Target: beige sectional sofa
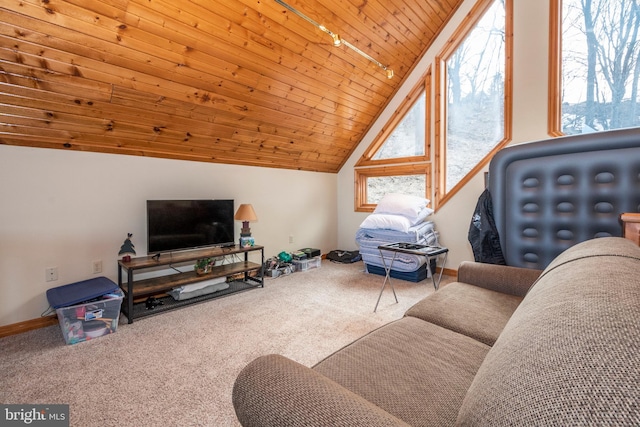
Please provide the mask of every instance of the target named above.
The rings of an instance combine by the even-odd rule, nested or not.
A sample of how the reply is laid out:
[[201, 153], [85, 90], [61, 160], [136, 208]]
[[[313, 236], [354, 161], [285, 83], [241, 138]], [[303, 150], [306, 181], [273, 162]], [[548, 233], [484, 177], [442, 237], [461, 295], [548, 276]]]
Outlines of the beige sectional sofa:
[[458, 281], [445, 286], [410, 309], [403, 318], [370, 333], [309, 368], [279, 355], [268, 355], [251, 362], [239, 375], [233, 388], [233, 401], [237, 416], [243, 426], [445, 426], [449, 425], [502, 426], [640, 425], [640, 248], [624, 238], [602, 238], [580, 243], [560, 255], [543, 271], [475, 263], [463, 263], [458, 269]]

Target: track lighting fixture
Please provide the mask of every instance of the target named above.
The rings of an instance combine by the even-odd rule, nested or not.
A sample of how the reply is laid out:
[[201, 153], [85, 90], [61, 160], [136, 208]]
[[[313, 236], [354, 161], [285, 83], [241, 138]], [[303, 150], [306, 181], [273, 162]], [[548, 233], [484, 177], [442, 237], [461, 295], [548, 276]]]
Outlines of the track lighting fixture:
[[318, 23], [301, 12], [281, 0], [274, 0], [279, 4], [305, 20], [333, 38], [333, 46], [337, 47], [344, 45], [368, 60], [372, 62], [380, 68], [385, 71], [387, 79], [391, 79], [394, 75], [393, 70], [375, 59], [352, 44], [342, 38], [338, 34], [331, 31], [323, 25]]

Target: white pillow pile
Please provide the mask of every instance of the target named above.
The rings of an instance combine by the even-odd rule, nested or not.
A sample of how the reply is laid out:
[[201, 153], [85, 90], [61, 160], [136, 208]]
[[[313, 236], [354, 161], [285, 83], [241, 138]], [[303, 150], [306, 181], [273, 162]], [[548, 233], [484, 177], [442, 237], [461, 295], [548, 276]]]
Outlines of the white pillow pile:
[[360, 226], [360, 228], [379, 229], [389, 229], [404, 232], [408, 232], [409, 228], [423, 222], [427, 217], [433, 213], [433, 209], [427, 207], [431, 200], [416, 196], [394, 193], [388, 193], [381, 199], [373, 213], [366, 218]]

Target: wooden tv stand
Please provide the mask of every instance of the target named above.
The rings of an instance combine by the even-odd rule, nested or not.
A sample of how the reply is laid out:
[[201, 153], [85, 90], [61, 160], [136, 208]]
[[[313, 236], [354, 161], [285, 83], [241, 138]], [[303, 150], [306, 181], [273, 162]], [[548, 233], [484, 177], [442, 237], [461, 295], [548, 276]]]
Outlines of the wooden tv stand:
[[[220, 248], [206, 248], [180, 252], [161, 254], [158, 258], [151, 256], [133, 258], [129, 261], [118, 260], [118, 284], [125, 295], [121, 311], [127, 318], [129, 323], [133, 323], [134, 319], [156, 314], [165, 311], [220, 297], [245, 290], [264, 286], [263, 276], [264, 254], [264, 246], [242, 247], [236, 246]], [[197, 275], [193, 270], [139, 280], [134, 280], [134, 273], [188, 263], [203, 258], [224, 258], [224, 265], [214, 266], [211, 273], [201, 276]], [[219, 277], [233, 278], [229, 283], [229, 288], [208, 294], [185, 300], [178, 301], [165, 294], [170, 289]], [[163, 304], [151, 309], [147, 309], [145, 302], [148, 297], [158, 297]], [[260, 251], [261, 264], [249, 261], [249, 253]], [[123, 283], [123, 271], [126, 271], [126, 281]]]

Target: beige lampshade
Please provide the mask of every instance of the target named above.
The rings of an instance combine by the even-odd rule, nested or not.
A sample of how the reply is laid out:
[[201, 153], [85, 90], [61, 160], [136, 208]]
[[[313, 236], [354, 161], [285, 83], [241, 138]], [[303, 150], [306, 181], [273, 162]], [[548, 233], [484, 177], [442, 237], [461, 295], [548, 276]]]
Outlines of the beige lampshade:
[[241, 204], [238, 208], [233, 219], [245, 222], [252, 221], [257, 221], [258, 219], [254, 210], [251, 204]]

